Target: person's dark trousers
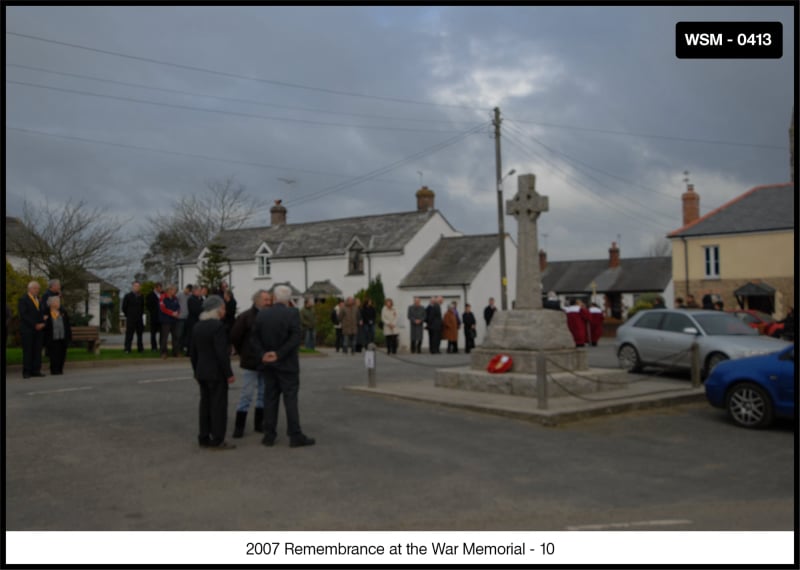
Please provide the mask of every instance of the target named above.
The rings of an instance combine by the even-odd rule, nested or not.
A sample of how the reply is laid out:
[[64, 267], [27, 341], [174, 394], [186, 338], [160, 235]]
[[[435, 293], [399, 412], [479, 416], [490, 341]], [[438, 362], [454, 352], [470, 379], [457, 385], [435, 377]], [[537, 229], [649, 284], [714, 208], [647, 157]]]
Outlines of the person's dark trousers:
[[299, 420], [298, 395], [299, 391], [299, 378], [297, 373], [288, 373], [273, 370], [268, 367], [265, 371], [264, 433], [264, 440], [274, 440], [277, 435], [277, 425], [279, 409], [279, 401], [282, 394], [287, 420], [287, 434], [292, 441], [302, 436]]
[[199, 430], [198, 439], [202, 445], [205, 441], [211, 446], [217, 445], [223, 442], [225, 438], [227, 419], [228, 395], [228, 385], [226, 381], [222, 380], [212, 382], [204, 381], [197, 381], [200, 387], [199, 422]]
[[127, 351], [131, 351], [132, 344], [134, 333], [137, 335], [137, 347], [139, 352], [144, 351], [143, 342], [143, 324], [141, 320], [137, 322], [128, 322], [126, 325], [124, 348]]
[[160, 331], [160, 324], [158, 320], [158, 315], [150, 313], [149, 322], [150, 332], [151, 346], [151, 350], [155, 351], [159, 351], [159, 344], [158, 339]]
[[387, 353], [390, 354], [397, 354], [398, 339], [397, 335], [388, 335], [384, 338], [386, 339]]
[[176, 336], [178, 340], [177, 346], [179, 351], [183, 353], [188, 353], [188, 338], [186, 334], [186, 327], [187, 319], [179, 319], [177, 323], [176, 332]]
[[470, 354], [471, 350], [475, 347], [474, 337], [471, 335], [473, 334], [468, 334], [466, 335], [465, 336], [465, 352]]
[[435, 354], [440, 353], [441, 333], [440, 331], [433, 330], [429, 329], [429, 333], [430, 353]]
[[448, 341], [448, 345], [447, 350], [448, 353], [457, 353], [458, 351], [457, 343], [453, 341]]
[[23, 376], [27, 377], [32, 375], [41, 373], [41, 362], [42, 356], [43, 334], [41, 331], [33, 331], [22, 329], [21, 335], [23, 354]]
[[54, 340], [48, 345], [50, 364], [50, 372], [55, 375], [62, 374], [67, 352], [67, 342], [64, 340]]
[[160, 349], [162, 355], [166, 355], [168, 352], [167, 346], [168, 336], [171, 337], [172, 347], [172, 355], [177, 357], [178, 351], [178, 343], [176, 339], [176, 334], [177, 322], [170, 323], [161, 323], [161, 333], [160, 337], [161, 345]]
[[343, 345], [343, 336], [342, 329], [340, 328], [334, 328], [336, 337], [335, 340], [335, 344], [336, 352], [338, 352], [342, 349]]

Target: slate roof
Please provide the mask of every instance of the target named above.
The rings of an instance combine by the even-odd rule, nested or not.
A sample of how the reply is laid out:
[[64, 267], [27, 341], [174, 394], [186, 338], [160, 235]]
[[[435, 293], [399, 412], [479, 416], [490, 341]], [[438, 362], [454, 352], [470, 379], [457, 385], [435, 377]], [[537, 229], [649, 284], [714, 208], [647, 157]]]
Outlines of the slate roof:
[[399, 287], [404, 288], [427, 286], [458, 286], [471, 283], [492, 255], [499, 247], [497, 234], [451, 237], [443, 237], [430, 249], [400, 282]]
[[795, 203], [794, 188], [791, 183], [760, 186], [753, 188], [695, 221], [670, 233], [667, 237], [685, 237], [707, 235], [732, 234], [791, 229], [795, 228], [794, 217]]
[[[255, 260], [256, 251], [265, 242], [272, 252], [272, 259], [343, 255], [354, 238], [358, 238], [368, 253], [400, 251], [437, 211], [427, 210], [336, 219], [311, 222], [222, 231], [213, 240], [226, 246], [224, 253], [231, 261]], [[184, 258], [183, 263], [195, 263], [201, 251], [197, 251], [194, 255]]]
[[18, 218], [6, 216], [5, 221], [5, 252], [16, 255], [21, 255], [19, 249], [18, 244], [29, 242], [36, 234]]
[[763, 282], [756, 283], [752, 282], [748, 282], [748, 283], [734, 291], [734, 296], [772, 296], [775, 292], [775, 288]]
[[342, 291], [337, 286], [333, 285], [329, 279], [322, 281], [315, 281], [308, 289], [304, 295], [325, 296], [342, 296]]
[[609, 259], [548, 262], [542, 277], [543, 292], [554, 291], [560, 294], [577, 293], [592, 293], [592, 281], [596, 282], [596, 292], [608, 293], [663, 292], [672, 278], [672, 257], [622, 258], [617, 268], [609, 268]]

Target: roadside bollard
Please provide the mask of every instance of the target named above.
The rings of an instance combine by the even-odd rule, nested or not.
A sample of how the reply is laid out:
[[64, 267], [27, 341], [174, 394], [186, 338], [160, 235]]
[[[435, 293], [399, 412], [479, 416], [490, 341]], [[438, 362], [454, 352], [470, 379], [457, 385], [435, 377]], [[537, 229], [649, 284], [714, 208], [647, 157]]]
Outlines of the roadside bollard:
[[364, 358], [365, 365], [367, 372], [368, 387], [372, 388], [376, 387], [376, 345], [373, 343], [369, 343], [366, 348]]
[[537, 389], [537, 398], [538, 402], [537, 405], [538, 409], [548, 409], [548, 403], [547, 382], [546, 373], [546, 358], [544, 354], [540, 353], [536, 357], [536, 361], [537, 379], [536, 383]]
[[691, 364], [691, 384], [694, 389], [700, 386], [701, 380], [699, 346], [695, 341], [691, 346], [690, 350]]

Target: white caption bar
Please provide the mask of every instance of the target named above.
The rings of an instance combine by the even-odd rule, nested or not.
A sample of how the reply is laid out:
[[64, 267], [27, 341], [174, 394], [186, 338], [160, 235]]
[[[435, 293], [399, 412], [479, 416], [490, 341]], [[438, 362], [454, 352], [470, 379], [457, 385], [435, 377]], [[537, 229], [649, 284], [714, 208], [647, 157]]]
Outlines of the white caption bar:
[[794, 563], [794, 533], [790, 531], [770, 532], [687, 532], [665, 531], [583, 532], [204, 532], [33, 532], [8, 531], [6, 535], [6, 563], [23, 565], [86, 564], [209, 564], [213, 565], [252, 564], [268, 565], [319, 564], [360, 565], [403, 564], [522, 564], [526, 565], [625, 564], [695, 565], [704, 564], [731, 565], [790, 565]]

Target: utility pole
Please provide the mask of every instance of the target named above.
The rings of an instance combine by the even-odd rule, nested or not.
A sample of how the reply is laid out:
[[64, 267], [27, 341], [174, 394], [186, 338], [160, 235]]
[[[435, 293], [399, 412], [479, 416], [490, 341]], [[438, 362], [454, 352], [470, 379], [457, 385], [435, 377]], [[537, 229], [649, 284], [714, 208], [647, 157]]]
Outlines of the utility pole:
[[499, 107], [495, 107], [493, 123], [495, 132], [496, 183], [498, 207], [498, 231], [500, 254], [501, 299], [501, 310], [506, 311], [508, 307], [507, 294], [507, 282], [506, 265], [505, 242], [504, 214], [502, 188], [502, 170], [501, 157], [500, 128], [501, 120]]

